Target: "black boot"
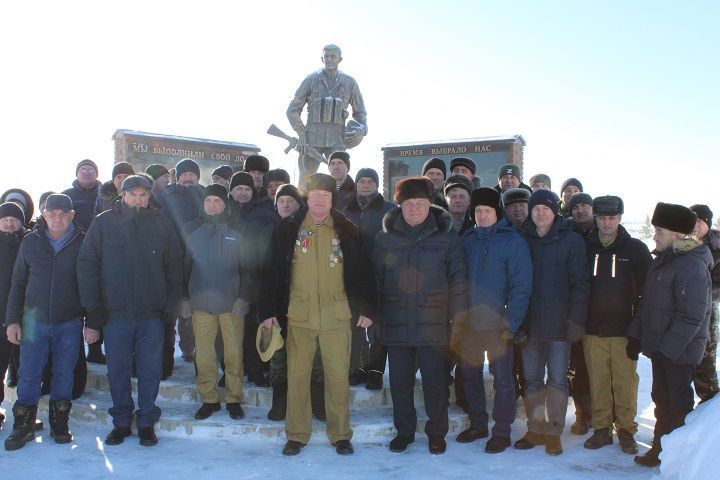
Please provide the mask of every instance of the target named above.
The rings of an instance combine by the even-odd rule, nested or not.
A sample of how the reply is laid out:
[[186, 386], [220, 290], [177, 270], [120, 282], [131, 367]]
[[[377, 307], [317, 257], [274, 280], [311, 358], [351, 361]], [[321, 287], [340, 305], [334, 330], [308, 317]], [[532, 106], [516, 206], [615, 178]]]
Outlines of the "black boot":
[[662, 449], [660, 439], [659, 437], [654, 437], [651, 448], [643, 455], [638, 455], [634, 457], [634, 462], [640, 465], [648, 467], [654, 467], [660, 465], [661, 461], [659, 458], [659, 454], [661, 453]]
[[366, 385], [366, 389], [371, 390], [381, 390], [383, 387], [383, 372], [376, 370], [369, 370], [367, 376]]
[[311, 404], [313, 416], [318, 420], [324, 422], [326, 421], [326, 417], [324, 397], [324, 382], [311, 382]]
[[154, 426], [150, 426], [148, 427], [143, 427], [138, 429], [139, 444], [142, 446], [152, 446], [157, 445], [158, 439], [156, 435], [154, 430]]
[[17, 450], [25, 446], [26, 443], [34, 438], [35, 419], [37, 411], [37, 406], [28, 407], [16, 404], [12, 409], [14, 418], [13, 430], [4, 443], [5, 449], [9, 451]]
[[70, 409], [72, 404], [69, 400], [51, 400], [49, 403], [49, 412], [50, 434], [58, 444], [70, 443], [73, 439], [73, 437], [68, 425]]
[[363, 368], [359, 368], [349, 373], [349, 385], [353, 386], [362, 384], [366, 382], [368, 374]]
[[267, 415], [268, 419], [278, 421], [284, 420], [286, 416], [287, 400], [287, 383], [273, 383], [272, 386], [273, 389], [272, 406]]

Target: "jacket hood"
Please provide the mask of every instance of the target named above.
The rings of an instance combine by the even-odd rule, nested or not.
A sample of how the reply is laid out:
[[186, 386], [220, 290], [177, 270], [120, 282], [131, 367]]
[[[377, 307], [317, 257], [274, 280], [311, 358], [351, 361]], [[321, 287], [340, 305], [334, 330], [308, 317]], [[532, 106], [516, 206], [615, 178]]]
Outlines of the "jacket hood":
[[0, 204], [5, 202], [8, 196], [13, 193], [18, 194], [24, 197], [26, 206], [22, 208], [24, 213], [26, 226], [30, 224], [34, 214], [34, 203], [30, 194], [23, 190], [14, 188], [8, 190], [2, 194], [2, 197], [0, 197]]
[[683, 254], [688, 253], [699, 246], [703, 245], [703, 242], [694, 237], [682, 238], [684, 239], [674, 241], [672, 245], [672, 251], [677, 254]]
[[[441, 232], [449, 232], [452, 228], [452, 217], [447, 211], [440, 207], [430, 204], [429, 217], [434, 219], [437, 230]], [[383, 231], [388, 232], [392, 232], [397, 231], [395, 227], [395, 223], [402, 214], [402, 209], [398, 206], [389, 211], [383, 218]]]

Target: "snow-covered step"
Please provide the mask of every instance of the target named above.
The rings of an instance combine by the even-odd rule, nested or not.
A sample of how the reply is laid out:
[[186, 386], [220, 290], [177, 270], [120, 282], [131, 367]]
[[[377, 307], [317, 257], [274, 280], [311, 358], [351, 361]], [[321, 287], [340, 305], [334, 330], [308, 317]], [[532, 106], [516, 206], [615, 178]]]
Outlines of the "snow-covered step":
[[[191, 403], [169, 402], [157, 402], [162, 410], [161, 418], [156, 427], [158, 433], [176, 436], [198, 435], [219, 437], [250, 434], [265, 437], [284, 437], [284, 423], [267, 420], [267, 408], [244, 405], [245, 418], [238, 420], [231, 419], [224, 408], [205, 420], [197, 420], [193, 417], [198, 405]], [[375, 439], [383, 437], [392, 438], [395, 432], [392, 417], [392, 407], [360, 407], [351, 409], [350, 418], [355, 437], [359, 439]], [[111, 406], [108, 392], [96, 389], [91, 389], [79, 399], [73, 402], [71, 417], [71, 422], [78, 421], [95, 423], [105, 425], [110, 429], [113, 423], [107, 409]], [[450, 433], [458, 433], [469, 426], [468, 416], [457, 407], [451, 405], [449, 413]], [[313, 440], [326, 441], [326, 423], [313, 420]], [[421, 405], [416, 405], [418, 417], [417, 432], [422, 433], [427, 418]], [[46, 397], [40, 400], [38, 417], [43, 418], [47, 415], [48, 401]], [[7, 400], [14, 401], [14, 397]]]
[[[160, 382], [159, 399], [170, 402], [194, 402], [199, 404], [201, 400], [196, 389], [194, 367], [190, 364], [183, 364], [175, 368], [173, 374], [169, 379]], [[362, 385], [350, 387], [350, 407], [371, 407], [392, 406], [392, 400], [386, 374], [383, 390], [368, 390]], [[245, 382], [243, 388], [243, 403], [250, 406], [264, 407], [269, 409], [272, 403], [272, 389], [268, 387], [258, 387], [251, 383]], [[89, 364], [88, 369], [88, 378], [87, 389], [96, 388], [102, 390], [110, 390], [105, 366]], [[423, 405], [423, 399], [421, 379], [417, 379], [415, 390], [415, 403]], [[485, 379], [486, 395], [492, 398], [492, 377], [488, 375]], [[137, 379], [132, 379], [133, 392], [137, 394]], [[450, 387], [451, 403], [455, 402], [454, 387]], [[219, 388], [220, 398], [223, 402], [224, 388]]]

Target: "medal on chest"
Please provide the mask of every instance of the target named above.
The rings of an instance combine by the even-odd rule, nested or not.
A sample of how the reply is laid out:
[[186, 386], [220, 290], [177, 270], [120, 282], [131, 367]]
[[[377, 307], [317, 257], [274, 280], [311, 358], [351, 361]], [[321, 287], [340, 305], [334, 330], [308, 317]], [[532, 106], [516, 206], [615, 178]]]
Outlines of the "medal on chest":
[[298, 234], [296, 241], [296, 246], [301, 248], [302, 253], [308, 253], [308, 248], [310, 244], [310, 238], [313, 233], [311, 230], [305, 228], [301, 228]]
[[331, 248], [331, 252], [329, 256], [329, 264], [330, 268], [335, 268], [337, 264], [342, 263], [343, 259], [343, 254], [340, 246], [339, 239], [333, 238], [331, 242], [332, 247]]

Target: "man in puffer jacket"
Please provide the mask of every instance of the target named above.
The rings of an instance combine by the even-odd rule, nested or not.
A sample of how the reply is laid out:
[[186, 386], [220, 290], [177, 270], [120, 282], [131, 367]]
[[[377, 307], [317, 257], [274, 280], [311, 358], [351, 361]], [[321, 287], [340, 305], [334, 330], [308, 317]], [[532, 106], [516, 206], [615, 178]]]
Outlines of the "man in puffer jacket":
[[634, 316], [628, 335], [632, 340], [628, 345], [628, 356], [637, 358], [639, 350], [652, 360], [653, 381], [651, 394], [655, 407], [656, 421], [652, 446], [645, 454], [635, 457], [635, 462], [644, 466], [655, 466], [660, 463], [661, 437], [683, 425], [687, 414], [694, 409], [694, 397], [691, 385], [696, 367], [702, 359], [706, 345], [712, 305], [710, 267], [713, 260], [709, 249], [692, 234], [696, 223], [697, 216], [686, 207], [662, 202], [657, 204], [652, 219], [657, 256], [653, 261], [648, 272], [643, 291], [643, 299], [639, 309]]
[[514, 360], [512, 340], [517, 334], [526, 313], [532, 288], [532, 263], [528, 245], [504, 215], [501, 203], [501, 194], [494, 189], [482, 187], [472, 193], [470, 211], [476, 225], [463, 235], [463, 244], [468, 264], [468, 313], [461, 337], [461, 356], [464, 386], [468, 404], [471, 424], [469, 428], [458, 435], [457, 441], [465, 444], [488, 436], [488, 419], [483, 372], [486, 351], [493, 376], [494, 399], [492, 412], [495, 423], [492, 437], [485, 446], [486, 453], [500, 453], [510, 446], [510, 426], [515, 420], [516, 400], [513, 373]]
[[[525, 226], [523, 234], [530, 247], [533, 263], [533, 289], [524, 328], [528, 330], [531, 342], [523, 348], [522, 361], [526, 383], [524, 391], [525, 408], [528, 413], [528, 433], [514, 444], [516, 449], [529, 449], [543, 444], [548, 455], [558, 455], [562, 453], [561, 436], [565, 423], [569, 390], [566, 376], [569, 363], [570, 343], [580, 339], [584, 333], [589, 295], [589, 286], [585, 245], [581, 236], [572, 231], [570, 224], [559, 217], [557, 197], [549, 190], [538, 190], [531, 195], [529, 202], [530, 217]], [[544, 377], [547, 369], [547, 383]]]
[[433, 184], [426, 177], [410, 177], [399, 181], [396, 188], [395, 199], [401, 206], [387, 212], [383, 222], [383, 231], [376, 236], [373, 258], [374, 271], [378, 284], [382, 343], [388, 350], [390, 388], [392, 393], [394, 423], [398, 433], [390, 443], [389, 450], [396, 452], [404, 451], [414, 440], [417, 420], [414, 404], [414, 383], [417, 359], [423, 379], [423, 393], [428, 420], [424, 428], [429, 440], [429, 451], [433, 454], [443, 454], [446, 449], [445, 437], [448, 431], [447, 351], [453, 322], [461, 321], [467, 310], [467, 269], [460, 237], [451, 230], [452, 222], [448, 212], [431, 204], [434, 193]]

